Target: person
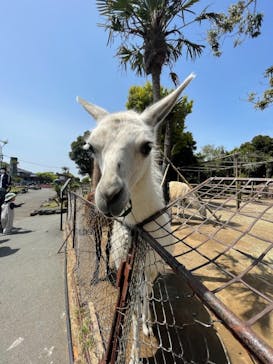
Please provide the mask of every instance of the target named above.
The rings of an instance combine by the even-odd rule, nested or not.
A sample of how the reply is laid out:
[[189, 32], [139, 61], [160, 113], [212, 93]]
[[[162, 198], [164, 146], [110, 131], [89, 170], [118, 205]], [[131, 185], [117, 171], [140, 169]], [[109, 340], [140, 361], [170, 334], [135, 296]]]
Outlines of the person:
[[0, 172], [0, 189], [5, 189], [6, 192], [8, 190], [10, 185], [11, 185], [11, 180], [9, 174], [7, 172], [6, 167], [1, 167]]
[[[2, 166], [0, 170], [0, 215], [1, 217], [2, 205], [4, 202], [6, 193], [10, 191], [9, 190], [11, 184], [11, 180], [8, 174], [7, 175], [6, 167], [4, 167]], [[0, 220], [0, 232], [2, 232], [1, 219]]]
[[14, 217], [14, 208], [20, 207], [23, 204], [15, 204], [14, 202], [16, 197], [16, 193], [8, 193], [5, 195], [5, 199], [3, 205], [2, 204], [1, 221], [3, 230], [3, 234], [7, 235], [13, 233], [17, 231], [17, 229], [13, 227]]

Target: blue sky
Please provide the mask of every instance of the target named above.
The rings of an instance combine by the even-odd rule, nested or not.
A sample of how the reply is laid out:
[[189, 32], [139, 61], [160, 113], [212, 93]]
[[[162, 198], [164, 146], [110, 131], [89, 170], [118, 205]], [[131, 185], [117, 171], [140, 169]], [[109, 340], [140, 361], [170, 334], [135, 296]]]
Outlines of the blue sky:
[[[121, 69], [115, 53], [118, 42], [107, 48], [107, 33], [96, 24], [104, 21], [99, 17], [94, 0], [7, 0], [0, 3], [0, 140], [8, 139], [8, 144], [3, 147], [4, 161], [9, 161], [10, 156], [18, 157], [20, 167], [34, 172], [51, 171], [57, 172], [64, 166], [69, 167], [72, 173], [77, 174], [77, 168], [68, 156], [71, 142], [86, 130], [94, 127], [94, 122], [75, 101], [77, 94], [111, 111], [118, 111], [125, 108], [129, 88], [133, 85], [143, 85], [147, 79], [138, 77], [128, 68], [127, 72]], [[192, 70], [198, 76], [185, 91], [189, 98], [194, 100], [193, 112], [186, 120], [187, 130], [192, 132], [197, 144], [198, 149], [207, 144], [222, 145], [229, 150], [259, 134], [273, 136], [273, 106], [262, 112], [255, 110], [251, 104], [246, 101], [249, 91], [261, 92], [267, 84], [262, 74], [266, 68], [272, 65], [272, 49], [273, 29], [272, 25], [273, 1], [258, 0], [258, 10], [264, 12], [265, 17], [261, 36], [254, 40], [247, 40], [237, 48], [233, 48], [231, 39], [226, 38], [223, 44], [223, 56], [215, 59], [209, 50], [205, 50], [202, 57], [193, 62], [182, 58], [175, 64], [174, 70], [182, 81]], [[164, 69], [162, 76], [162, 87], [174, 88], [168, 75], [169, 69]], [[202, 30], [197, 27], [192, 34], [196, 40], [202, 41]], [[214, 10], [219, 1], [204, 1], [204, 7], [210, 3], [210, 9]], [[225, 10], [230, 1], [224, 0], [221, 4], [221, 10]]]

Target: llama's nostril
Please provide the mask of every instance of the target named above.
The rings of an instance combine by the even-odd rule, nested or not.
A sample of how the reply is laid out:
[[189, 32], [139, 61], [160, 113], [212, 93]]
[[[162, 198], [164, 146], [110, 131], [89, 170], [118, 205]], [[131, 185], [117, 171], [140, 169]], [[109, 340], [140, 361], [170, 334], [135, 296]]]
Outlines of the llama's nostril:
[[114, 191], [116, 192], [111, 194], [113, 195], [109, 196], [107, 203], [108, 201], [108, 206], [114, 204], [119, 201], [121, 197], [123, 192], [121, 188], [119, 191]]

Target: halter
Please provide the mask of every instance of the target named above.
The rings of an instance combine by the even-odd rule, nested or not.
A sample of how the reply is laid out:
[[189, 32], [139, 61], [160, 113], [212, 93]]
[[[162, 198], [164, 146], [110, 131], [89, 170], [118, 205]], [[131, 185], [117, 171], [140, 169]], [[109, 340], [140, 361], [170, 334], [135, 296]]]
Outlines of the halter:
[[132, 203], [130, 198], [129, 203], [129, 207], [120, 215], [117, 217], [126, 217], [132, 210]]

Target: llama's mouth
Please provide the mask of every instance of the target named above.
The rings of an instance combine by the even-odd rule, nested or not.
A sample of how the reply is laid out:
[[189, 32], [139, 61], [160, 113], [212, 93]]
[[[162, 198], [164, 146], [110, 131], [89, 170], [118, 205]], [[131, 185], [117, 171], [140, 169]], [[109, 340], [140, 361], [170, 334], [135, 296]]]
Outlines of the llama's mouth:
[[124, 217], [128, 215], [132, 210], [132, 203], [130, 199], [129, 202], [123, 210], [119, 216], [120, 217]]
[[101, 180], [97, 188], [95, 195], [95, 201], [98, 208], [105, 216], [110, 217], [122, 217], [127, 215], [131, 210], [131, 205], [130, 196], [127, 189], [121, 184], [116, 183], [109, 186], [109, 185], [105, 183], [103, 184]]
[[110, 218], [114, 217], [119, 218], [117, 217], [125, 217], [131, 212], [132, 208], [132, 204], [130, 199], [129, 201], [125, 207], [120, 211], [118, 211], [118, 212], [113, 209], [109, 208], [111, 209], [106, 213], [104, 211], [104, 215], [107, 217], [111, 217]]

